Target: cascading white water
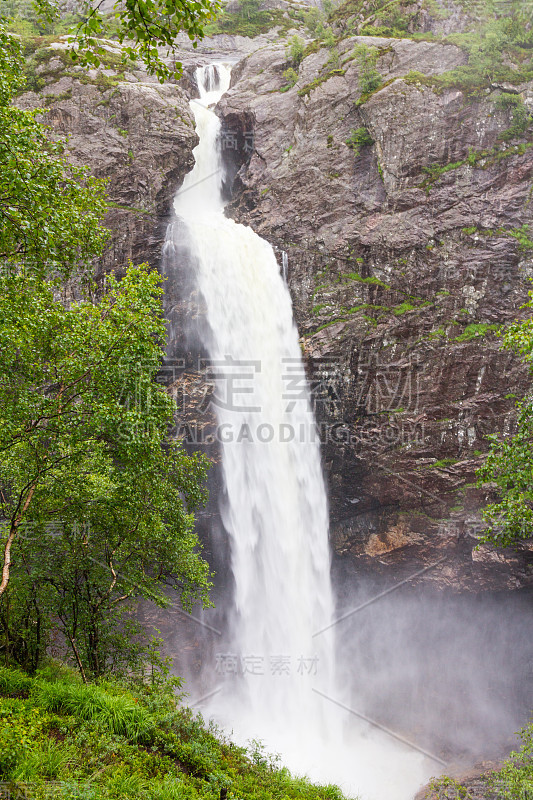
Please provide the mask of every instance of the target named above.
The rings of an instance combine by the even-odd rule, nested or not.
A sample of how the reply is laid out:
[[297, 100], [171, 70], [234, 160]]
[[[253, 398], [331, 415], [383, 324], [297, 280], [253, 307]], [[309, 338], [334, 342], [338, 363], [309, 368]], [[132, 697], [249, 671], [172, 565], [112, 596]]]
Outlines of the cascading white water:
[[284, 281], [287, 282], [288, 280], [288, 255], [286, 251], [282, 251], [282, 276]]
[[[219, 372], [219, 393], [222, 401], [217, 410], [223, 455], [223, 468], [227, 497], [223, 510], [225, 526], [230, 534], [235, 591], [234, 645], [241, 658], [256, 656], [255, 670], [265, 673], [244, 675], [250, 716], [257, 719], [268, 706], [270, 718], [282, 729], [293, 708], [306, 715], [310, 710], [302, 707], [302, 693], [309, 693], [301, 672], [321, 672], [324, 682], [331, 683], [331, 644], [326, 634], [317, 646], [312, 634], [329, 623], [333, 612], [328, 544], [328, 514], [319, 450], [290, 299], [272, 248], [250, 229], [224, 217], [221, 191], [222, 173], [220, 153], [215, 144], [220, 120], [206, 107], [220, 97], [229, 84], [229, 71], [219, 66], [220, 84], [211, 92], [214, 81], [211, 67], [199, 71], [201, 101], [193, 103], [200, 143], [195, 151], [196, 165], [175, 199], [174, 210], [186, 223], [198, 269], [197, 283], [206, 305], [210, 333], [207, 345], [210, 357]], [[282, 675], [272, 674], [272, 660], [277, 659]], [[289, 675], [301, 665], [300, 673]]]
[[[191, 260], [195, 264], [197, 286], [205, 304], [208, 327], [204, 342], [217, 374], [217, 412], [226, 494], [221, 511], [231, 542], [231, 564], [235, 583], [233, 619], [224, 657], [237, 659], [240, 669], [213, 698], [207, 711], [232, 728], [239, 738], [261, 738], [294, 769], [320, 780], [336, 781], [380, 800], [405, 800], [419, 783], [421, 757], [383, 741], [383, 734], [358, 729], [356, 742], [343, 741], [343, 720], [335, 706], [312, 690], [316, 687], [329, 696], [339, 698], [334, 671], [334, 643], [331, 629], [315, 638], [313, 634], [329, 625], [333, 615], [326, 494], [321, 467], [319, 445], [288, 290], [271, 247], [250, 229], [225, 217], [222, 193], [223, 170], [218, 136], [221, 123], [210, 108], [229, 87], [230, 71], [219, 64], [197, 69], [200, 100], [191, 101], [200, 141], [194, 152], [195, 165], [175, 198], [174, 212], [186, 224]], [[379, 760], [387, 758], [388, 775], [379, 774]], [[376, 772], [373, 776], [367, 762], [373, 762]]]

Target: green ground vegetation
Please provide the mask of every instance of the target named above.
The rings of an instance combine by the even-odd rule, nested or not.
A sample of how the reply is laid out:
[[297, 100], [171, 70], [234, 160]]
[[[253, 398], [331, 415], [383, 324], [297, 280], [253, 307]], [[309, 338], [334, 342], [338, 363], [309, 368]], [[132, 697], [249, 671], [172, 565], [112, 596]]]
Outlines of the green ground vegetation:
[[[496, 0], [481, 0], [470, 6], [464, 2], [464, 31], [446, 36], [420, 32], [420, 5], [400, 0], [347, 0], [333, 10], [328, 21], [336, 26], [337, 33], [341, 29], [340, 39], [355, 35], [423, 39], [453, 44], [464, 50], [468, 58], [468, 63], [432, 76], [411, 73], [410, 81], [441, 91], [450, 88], [459, 88], [468, 95], [476, 96], [495, 84], [506, 82], [517, 85], [533, 78], [532, 46], [533, 34], [530, 9], [519, 0], [502, 1]], [[379, 74], [369, 58], [362, 53], [373, 48], [360, 43], [356, 46], [362, 50], [359, 56], [362, 81], [363, 103], [379, 86]], [[527, 112], [520, 99], [503, 98], [501, 108], [512, 109], [512, 122], [506, 138], [512, 139], [524, 133], [530, 123]], [[445, 18], [450, 13], [445, 4], [431, 0], [425, 0], [424, 9], [436, 20]], [[311, 22], [315, 27], [321, 23], [313, 18]]]
[[492, 332], [496, 332], [499, 328], [499, 326], [494, 324], [475, 323], [467, 325], [462, 334], [456, 337], [454, 341], [461, 342], [467, 342], [476, 339], [485, 337]]
[[503, 138], [508, 131], [504, 131], [501, 140], [488, 150], [477, 151], [471, 148], [467, 157], [460, 160], [442, 165], [434, 164], [424, 167], [423, 172], [427, 175], [419, 185], [428, 195], [435, 183], [446, 173], [460, 169], [466, 166], [478, 169], [485, 169], [507, 158], [524, 155], [533, 145], [533, 141], [522, 142], [512, 145], [504, 145], [502, 141], [509, 141]]
[[182, 64], [163, 57], [158, 48], [165, 48], [167, 55], [175, 52], [176, 35], [184, 30], [192, 41], [203, 38], [205, 25], [213, 19], [220, 6], [219, 0], [132, 0], [125, 5], [115, 7], [111, 13], [104, 13], [99, 5], [91, 9], [90, 13], [62, 14], [62, 5], [51, 0], [0, 0], [0, 18], [8, 28], [23, 37], [51, 34], [59, 35], [68, 31], [70, 35], [70, 54], [73, 61], [85, 67], [99, 68], [108, 51], [103, 38], [114, 37], [121, 45], [121, 56], [123, 63], [140, 60], [149, 73], [156, 75], [160, 82], [181, 75]]
[[14, 791], [30, 786], [35, 800], [50, 798], [50, 786], [54, 787], [54, 797], [63, 800], [78, 797], [84, 800], [139, 800], [219, 800], [221, 787], [228, 789], [228, 799], [267, 800], [345, 800], [336, 786], [315, 786], [302, 778], [294, 777], [256, 741], [247, 749], [236, 746], [217, 730], [181, 704], [174, 693], [176, 682], [166, 680], [161, 670], [129, 679], [127, 684], [109, 680], [96, 684], [84, 685], [76, 674], [50, 664], [32, 678], [19, 671], [0, 667], [0, 777]]
[[[450, 88], [459, 88], [468, 95], [474, 96], [479, 95], [487, 88], [502, 83], [518, 84], [530, 80], [533, 76], [532, 48], [533, 40], [533, 33], [528, 15], [523, 5], [517, 2], [511, 2], [512, 9], [494, 4], [495, 14], [487, 8], [485, 14], [481, 13], [481, 19], [472, 22], [472, 30], [459, 34], [453, 34], [442, 39], [447, 43], [461, 47], [468, 55], [468, 63], [434, 76], [423, 76], [419, 81], [439, 91]], [[529, 125], [528, 114], [520, 99], [516, 94], [512, 100], [509, 92], [499, 101], [499, 107], [512, 109], [513, 121], [507, 137], [511, 138], [524, 132]]]

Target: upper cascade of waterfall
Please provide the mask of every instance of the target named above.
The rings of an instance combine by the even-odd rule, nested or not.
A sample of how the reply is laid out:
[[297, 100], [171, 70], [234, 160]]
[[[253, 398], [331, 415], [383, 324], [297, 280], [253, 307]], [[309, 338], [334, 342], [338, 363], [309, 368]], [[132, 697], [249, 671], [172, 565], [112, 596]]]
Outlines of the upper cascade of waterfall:
[[216, 92], [219, 87], [220, 79], [219, 65], [217, 64], [208, 65], [204, 70], [198, 72], [199, 82], [199, 88], [200, 94], [207, 93]]
[[215, 105], [229, 88], [231, 76], [231, 70], [223, 64], [212, 64], [197, 69], [196, 78], [200, 97], [191, 101], [191, 107], [195, 116], [196, 128], [200, 140], [193, 152], [195, 159], [194, 168], [186, 177], [174, 201], [174, 208], [177, 215], [187, 221], [215, 214], [220, 214], [223, 210], [222, 184], [224, 175], [219, 137], [220, 121], [210, 108]]
[[206, 106], [217, 103], [225, 92], [229, 89], [231, 77], [231, 69], [227, 66], [223, 64], [211, 64], [204, 67], [197, 68], [196, 77], [201, 102]]

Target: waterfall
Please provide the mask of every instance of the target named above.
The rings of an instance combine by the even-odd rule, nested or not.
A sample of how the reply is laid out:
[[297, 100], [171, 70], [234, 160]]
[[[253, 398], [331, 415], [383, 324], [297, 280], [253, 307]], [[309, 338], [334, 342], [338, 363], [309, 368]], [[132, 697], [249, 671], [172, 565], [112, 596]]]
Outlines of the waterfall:
[[286, 251], [282, 251], [282, 276], [285, 283], [287, 283], [288, 279], [288, 255]]
[[[200, 99], [191, 101], [199, 137], [194, 166], [175, 197], [174, 212], [181, 225], [169, 225], [166, 248], [177, 253], [182, 245], [177, 239], [185, 226], [189, 259], [205, 314], [203, 342], [216, 375], [215, 401], [225, 490], [220, 512], [230, 541], [234, 586], [233, 607], [223, 650], [217, 654], [225, 681], [206, 707], [208, 712], [242, 739], [263, 739], [271, 751], [280, 752], [288, 766], [317, 779], [344, 782], [349, 774], [352, 789], [379, 784], [362, 778], [369, 759], [376, 761], [382, 735], [366, 729], [355, 744], [343, 738], [343, 720], [336, 707], [312, 690], [339, 698], [335, 675], [333, 631], [313, 636], [331, 623], [334, 607], [330, 576], [327, 499], [321, 466], [320, 447], [286, 281], [287, 257], [283, 252], [283, 276], [271, 246], [252, 231], [225, 216], [222, 192], [223, 172], [218, 118], [210, 108], [230, 86], [230, 71], [221, 64], [197, 69]], [[400, 772], [412, 773], [414, 762], [399, 747], [382, 753], [392, 766], [396, 757]], [[397, 792], [398, 769], [389, 780], [380, 779], [386, 787], [382, 793], [365, 795], [388, 800], [408, 797]]]
[[220, 66], [214, 77], [211, 68], [199, 69], [200, 101], [193, 105], [200, 142], [195, 152], [196, 164], [173, 203], [176, 214], [185, 222], [197, 271], [197, 285], [205, 303], [209, 330], [206, 343], [209, 356], [218, 373], [218, 418], [226, 496], [221, 513], [230, 538], [235, 591], [232, 645], [241, 660], [256, 657], [240, 683], [251, 720], [267, 714], [275, 731], [283, 732], [288, 711], [310, 716], [301, 698], [309, 693], [304, 674], [317, 673], [327, 685], [331, 682], [331, 647], [325, 635], [317, 645], [312, 634], [330, 622], [333, 610], [328, 542], [328, 511], [317, 435], [288, 291], [281, 276], [273, 248], [250, 229], [223, 216], [221, 152], [216, 145], [220, 122], [208, 106], [217, 100], [229, 85], [229, 71]]

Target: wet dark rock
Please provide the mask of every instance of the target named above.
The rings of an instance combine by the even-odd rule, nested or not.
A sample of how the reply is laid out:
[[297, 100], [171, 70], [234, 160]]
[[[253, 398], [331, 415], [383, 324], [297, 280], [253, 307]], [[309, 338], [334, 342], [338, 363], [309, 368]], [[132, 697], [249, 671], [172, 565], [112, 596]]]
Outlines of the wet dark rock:
[[[229, 213], [289, 254], [289, 282], [321, 427], [331, 504], [332, 542], [335, 552], [352, 560], [357, 569], [404, 573], [446, 559], [418, 579], [459, 590], [512, 589], [532, 584], [532, 552], [527, 544], [515, 552], [477, 546], [483, 527], [480, 511], [489, 494], [475, 487], [475, 471], [487, 449], [487, 433], [513, 429], [514, 394], [523, 394], [530, 381], [524, 368], [511, 354], [501, 352], [491, 327], [521, 316], [533, 262], [509, 233], [531, 220], [529, 196], [533, 166], [533, 150], [499, 138], [510, 125], [509, 114], [496, 109], [499, 86], [472, 100], [457, 87], [440, 91], [406, 76], [412, 69], [431, 77], [466, 62], [462, 50], [434, 42], [365, 38], [381, 52], [378, 67], [385, 84], [361, 105], [357, 61], [349, 57], [360, 36], [339, 44], [340, 64], [328, 64], [329, 52], [325, 47], [302, 61], [296, 86], [283, 92], [286, 49], [275, 44], [244, 57], [235, 72], [231, 89], [218, 105], [223, 124], [254, 124], [254, 153], [237, 171]], [[374, 144], [352, 150], [346, 142], [358, 128], [365, 128]], [[517, 87], [528, 103], [529, 86]]]
[[[288, 279], [322, 435], [331, 510], [331, 539], [335, 552], [358, 570], [403, 577], [430, 565], [415, 581], [462, 591], [514, 589], [532, 584], [533, 548], [526, 544], [516, 552], [477, 546], [483, 526], [480, 510], [490, 494], [475, 487], [475, 472], [487, 449], [487, 433], [512, 430], [515, 416], [513, 394], [522, 395], [530, 381], [520, 361], [501, 351], [493, 327], [521, 316], [533, 270], [533, 259], [510, 234], [531, 219], [530, 189], [533, 170], [533, 149], [518, 141], [504, 142], [500, 137], [510, 124], [510, 113], [495, 106], [502, 87], [494, 86], [472, 100], [457, 87], [439, 91], [408, 75], [413, 70], [431, 77], [465, 63], [465, 53], [455, 46], [431, 42], [356, 36], [338, 43], [338, 60], [324, 47], [304, 58], [296, 85], [286, 90], [283, 74], [288, 67], [286, 42], [271, 32], [254, 40], [222, 35], [180, 52], [185, 74], [180, 83], [161, 86], [143, 74], [90, 73], [88, 79], [55, 55], [41, 68], [47, 84], [40, 94], [27, 93], [18, 100], [23, 107], [49, 106], [44, 118], [56, 134], [70, 134], [69, 153], [75, 164], [88, 164], [93, 174], [109, 179], [111, 241], [102, 269], [122, 269], [129, 259], [158, 266], [174, 193], [193, 164], [192, 150], [198, 141], [187, 100], [196, 94], [194, 64], [220, 60], [234, 63], [231, 89], [218, 105], [227, 170], [228, 213], [251, 227], [289, 257]], [[180, 277], [181, 295], [169, 298], [174, 350], [185, 358], [185, 371], [174, 377], [176, 393], [192, 392], [183, 423], [210, 437], [215, 421], [194, 403], [206, 395], [195, 365], [200, 346], [185, 335], [182, 322], [190, 306], [186, 273]], [[354, 45], [364, 42], [378, 47], [383, 86], [362, 102]], [[346, 142], [362, 127], [372, 142], [354, 149]], [[532, 83], [515, 89], [533, 107]], [[209, 438], [208, 451], [216, 462], [218, 449]], [[461, 12], [449, 3], [452, 22]]]
[[160, 85], [141, 72], [120, 77], [110, 69], [100, 73], [92, 70], [87, 74], [57, 58], [44, 62], [40, 72], [47, 77], [47, 86], [39, 93], [28, 92], [18, 99], [18, 104], [24, 108], [43, 107], [43, 97], [48, 107], [43, 121], [51, 127], [52, 135], [68, 136], [68, 156], [77, 166], [87, 165], [94, 176], [108, 180], [108, 193], [111, 206], [105, 222], [112, 232], [111, 240], [102, 263], [103, 271], [124, 269], [130, 259], [135, 262], [147, 261], [157, 267], [174, 193], [194, 163], [192, 152], [198, 141], [194, 128], [194, 120], [188, 106], [188, 97], [183, 88], [172, 84]]

